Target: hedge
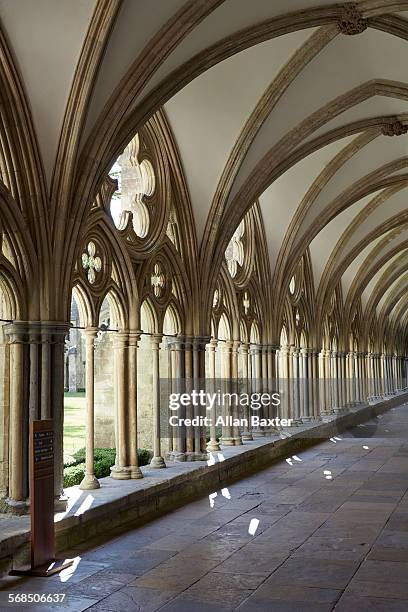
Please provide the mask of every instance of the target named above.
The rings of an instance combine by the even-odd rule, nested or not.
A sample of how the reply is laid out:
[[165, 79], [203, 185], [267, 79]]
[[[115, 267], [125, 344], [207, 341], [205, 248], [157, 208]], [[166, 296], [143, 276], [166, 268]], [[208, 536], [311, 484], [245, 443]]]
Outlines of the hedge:
[[[68, 487], [80, 484], [84, 477], [85, 473], [85, 448], [82, 448], [73, 455], [73, 461], [64, 464], [64, 486]], [[102, 478], [110, 475], [110, 469], [115, 463], [116, 449], [113, 448], [105, 449], [94, 449], [94, 461], [95, 477]], [[152, 454], [146, 449], [137, 449], [139, 466], [148, 465]]]

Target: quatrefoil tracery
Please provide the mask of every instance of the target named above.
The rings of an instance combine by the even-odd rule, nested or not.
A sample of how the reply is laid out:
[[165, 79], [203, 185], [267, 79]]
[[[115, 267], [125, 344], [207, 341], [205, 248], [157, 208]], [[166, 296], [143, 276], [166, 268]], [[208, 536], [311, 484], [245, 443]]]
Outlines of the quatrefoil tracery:
[[161, 297], [162, 293], [163, 293], [166, 282], [166, 278], [159, 263], [155, 263], [151, 277], [151, 284], [155, 297], [157, 298]]
[[85, 271], [87, 271], [87, 277], [90, 284], [95, 284], [97, 274], [102, 270], [102, 261], [100, 257], [96, 255], [96, 246], [94, 242], [90, 241], [87, 246], [86, 252], [82, 253], [82, 266]]

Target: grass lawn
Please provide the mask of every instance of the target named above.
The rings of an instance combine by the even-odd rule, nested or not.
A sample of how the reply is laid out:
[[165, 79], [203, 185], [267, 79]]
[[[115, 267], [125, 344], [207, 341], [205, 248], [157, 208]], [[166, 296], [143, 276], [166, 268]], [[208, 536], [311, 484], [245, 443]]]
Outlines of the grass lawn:
[[64, 395], [64, 459], [85, 446], [85, 393], [83, 392], [74, 393], [70, 392], [66, 392]]

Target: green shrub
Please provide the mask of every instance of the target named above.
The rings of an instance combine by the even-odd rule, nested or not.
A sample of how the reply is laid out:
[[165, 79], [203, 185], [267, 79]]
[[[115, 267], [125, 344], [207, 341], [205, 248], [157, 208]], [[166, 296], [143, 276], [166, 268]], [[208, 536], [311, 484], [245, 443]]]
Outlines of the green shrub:
[[85, 463], [74, 465], [64, 468], [64, 487], [69, 487], [80, 484], [84, 476], [85, 472]]
[[[113, 466], [115, 462], [116, 449], [112, 448], [95, 448], [94, 451], [94, 461], [97, 462], [103, 460], [111, 461]], [[76, 464], [81, 463], [85, 461], [85, 448], [80, 448], [73, 456]]]
[[[68, 487], [80, 484], [85, 474], [85, 447], [74, 453], [72, 461], [64, 464], [64, 486]], [[96, 479], [102, 478], [110, 475], [110, 469], [115, 463], [116, 449], [102, 449], [98, 448], [94, 450], [94, 467]], [[151, 453], [148, 449], [137, 449], [139, 466], [147, 465], [150, 461]]]
[[139, 466], [143, 466], [149, 464], [152, 454], [149, 450], [145, 449], [139, 449], [137, 450], [138, 458], [138, 464]]

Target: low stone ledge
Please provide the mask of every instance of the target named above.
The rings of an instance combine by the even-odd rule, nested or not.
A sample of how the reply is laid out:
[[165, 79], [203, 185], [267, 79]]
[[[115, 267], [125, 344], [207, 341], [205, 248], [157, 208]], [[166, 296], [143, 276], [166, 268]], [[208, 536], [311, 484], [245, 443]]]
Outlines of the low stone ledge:
[[[346, 413], [325, 417], [324, 421], [314, 421], [284, 430], [275, 436], [258, 438], [241, 446], [221, 448], [222, 460], [211, 465], [206, 462], [169, 463], [167, 470], [155, 470], [147, 466], [142, 468], [145, 478], [140, 480], [116, 481], [108, 477], [101, 480], [101, 488], [94, 491], [81, 491], [77, 486], [66, 490], [69, 501], [68, 510], [55, 516], [57, 550], [61, 551], [105, 535], [115, 535], [149, 521], [203, 495], [210, 493], [263, 468], [284, 457], [327, 439], [351, 427], [373, 418], [408, 400], [408, 394], [404, 392], [373, 404], [350, 408]], [[25, 565], [29, 558], [29, 529], [28, 517], [9, 517], [5, 515], [0, 519], [0, 525], [9, 523], [9, 534], [0, 533], [0, 576], [14, 567]]]

